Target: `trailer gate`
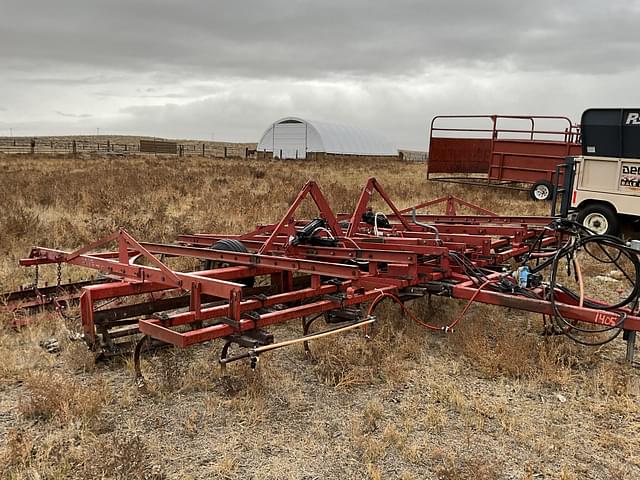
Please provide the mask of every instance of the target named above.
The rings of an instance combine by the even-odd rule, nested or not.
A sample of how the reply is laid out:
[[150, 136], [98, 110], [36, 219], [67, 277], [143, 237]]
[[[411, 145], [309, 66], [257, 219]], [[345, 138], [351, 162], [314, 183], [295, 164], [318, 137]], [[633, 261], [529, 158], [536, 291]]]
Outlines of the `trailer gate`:
[[[640, 264], [636, 252], [613, 239], [591, 234], [572, 222], [555, 217], [503, 216], [451, 196], [426, 202], [407, 209], [398, 209], [373, 177], [366, 182], [353, 213], [335, 215], [317, 184], [309, 180], [280, 221], [240, 235], [202, 234], [181, 235], [176, 244], [140, 242], [122, 229], [103, 239], [72, 252], [36, 246], [20, 264], [27, 266], [65, 263], [99, 271], [104, 276], [101, 282], [81, 285], [79, 301], [84, 338], [90, 348], [104, 355], [135, 347], [136, 368], [139, 374], [142, 348], [150, 340], [182, 348], [216, 339], [225, 339], [220, 364], [248, 357], [254, 365], [259, 354], [280, 347], [329, 335], [367, 326], [375, 321], [375, 307], [386, 298], [399, 302], [427, 295], [444, 296], [539, 313], [552, 320], [553, 333], [564, 334], [585, 344], [590, 330], [580, 326], [589, 325], [609, 342], [623, 331], [628, 342], [628, 358], [632, 360], [635, 334], [640, 327], [637, 311]], [[555, 277], [560, 258], [572, 258], [577, 250], [588, 248], [609, 248], [630, 259], [636, 271], [624, 273], [634, 279], [634, 289], [624, 302], [611, 306], [579, 295], [560, 285]], [[266, 327], [302, 318], [303, 337], [275, 344]], [[206, 269], [184, 272], [168, 268], [169, 259], [177, 257], [197, 259]], [[297, 218], [298, 209], [306, 198], [314, 202], [320, 214], [312, 220]], [[323, 332], [309, 334], [309, 325], [322, 314], [333, 327]], [[375, 193], [388, 205], [388, 214], [374, 213], [368, 204]], [[231, 343], [246, 348], [244, 354], [226, 357]], [[459, 319], [443, 328], [415, 319], [428, 328], [450, 331]], [[444, 216], [423, 211], [439, 205], [447, 207]], [[7, 305], [17, 309], [25, 294]], [[552, 269], [549, 281], [541, 279], [544, 270]], [[457, 214], [459, 209], [473, 210], [474, 214]], [[103, 250], [114, 243], [116, 250]]]
[[[567, 156], [578, 155], [581, 149], [579, 128], [566, 117], [546, 116], [474, 115], [441, 115], [433, 118], [430, 126], [429, 155], [427, 170], [427, 178], [432, 180], [466, 184], [487, 185], [523, 190], [530, 189], [525, 185], [534, 185], [545, 182], [547, 186], [556, 183], [555, 174], [556, 166], [563, 163]], [[528, 128], [515, 128], [514, 122], [526, 122]], [[439, 174], [454, 174], [445, 176]]]

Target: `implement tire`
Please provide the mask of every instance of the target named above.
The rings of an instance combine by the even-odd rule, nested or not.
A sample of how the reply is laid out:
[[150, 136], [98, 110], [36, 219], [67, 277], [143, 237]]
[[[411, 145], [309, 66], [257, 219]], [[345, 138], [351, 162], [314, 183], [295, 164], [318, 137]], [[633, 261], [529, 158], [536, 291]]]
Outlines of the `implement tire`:
[[[209, 249], [240, 253], [249, 253], [243, 243], [235, 239], [223, 239], [216, 242], [209, 247]], [[215, 268], [219, 268], [227, 266], [233, 266], [233, 264], [224, 262], [224, 263], [211, 260], [205, 260], [204, 265], [204, 270], [210, 270]], [[240, 283], [248, 287], [253, 287], [255, 283], [255, 277], [246, 277], [248, 278], [238, 279], [236, 283]]]

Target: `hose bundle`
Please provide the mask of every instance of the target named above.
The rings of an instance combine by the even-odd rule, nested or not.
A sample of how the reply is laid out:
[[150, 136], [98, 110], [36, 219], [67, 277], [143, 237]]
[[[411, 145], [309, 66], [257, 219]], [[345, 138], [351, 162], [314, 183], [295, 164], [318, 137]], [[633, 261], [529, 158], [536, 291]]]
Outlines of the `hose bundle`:
[[[622, 331], [626, 314], [617, 310], [627, 306], [632, 312], [637, 309], [640, 290], [640, 261], [637, 251], [630, 248], [619, 238], [608, 235], [595, 234], [578, 223], [567, 220], [562, 220], [547, 227], [569, 235], [569, 239], [546, 260], [533, 267], [531, 272], [540, 272], [548, 267], [550, 268], [546, 300], [551, 303], [553, 311], [552, 319], [555, 332], [563, 334], [579, 344], [591, 346], [603, 345], [615, 339]], [[583, 251], [600, 263], [610, 264], [618, 269], [632, 286], [628, 294], [615, 303], [598, 302], [585, 298], [581, 268], [576, 258], [576, 253]], [[566, 319], [559, 310], [556, 297], [559, 290], [583, 306], [593, 309], [607, 311], [617, 314], [619, 318], [615, 324], [599, 328], [582, 328], [576, 322]], [[580, 286], [579, 293], [558, 282], [558, 273], [562, 258], [566, 260], [569, 271], [572, 265]], [[611, 333], [603, 340], [587, 340], [586, 336]], [[632, 273], [620, 264], [627, 259], [633, 268]], [[524, 259], [530, 258], [531, 251]]]

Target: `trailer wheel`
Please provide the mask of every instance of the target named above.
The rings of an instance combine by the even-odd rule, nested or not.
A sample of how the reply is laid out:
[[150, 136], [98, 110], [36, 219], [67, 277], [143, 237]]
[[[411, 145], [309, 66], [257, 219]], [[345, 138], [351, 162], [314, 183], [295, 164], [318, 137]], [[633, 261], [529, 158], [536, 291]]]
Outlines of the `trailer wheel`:
[[[210, 249], [241, 253], [248, 253], [248, 251], [241, 241], [234, 239], [222, 239], [211, 245]], [[204, 263], [204, 270], [208, 270], [221, 267], [230, 266], [234, 264], [218, 262], [211, 260], [206, 260]], [[253, 287], [255, 282], [255, 277], [249, 277], [240, 279], [236, 282], [243, 284], [247, 287]]]
[[552, 199], [554, 188], [551, 182], [544, 180], [542, 180], [535, 183], [530, 190], [530, 195], [533, 200], [540, 201], [549, 201]]
[[619, 230], [619, 220], [614, 210], [607, 205], [599, 203], [587, 205], [579, 210], [577, 216], [577, 221], [587, 228], [599, 235], [617, 235]]

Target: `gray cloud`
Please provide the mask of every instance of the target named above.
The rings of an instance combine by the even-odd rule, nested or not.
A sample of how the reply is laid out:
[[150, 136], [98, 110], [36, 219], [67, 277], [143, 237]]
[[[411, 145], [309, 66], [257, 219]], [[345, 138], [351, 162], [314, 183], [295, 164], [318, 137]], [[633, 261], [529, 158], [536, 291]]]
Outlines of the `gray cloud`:
[[210, 2], [155, 0], [92, 2], [77, 0], [46, 1], [5, 0], [0, 18], [0, 57], [3, 61], [3, 74], [0, 78], [0, 103], [13, 115], [0, 115], [0, 129], [18, 126], [31, 134], [93, 130], [185, 137], [215, 138], [247, 141], [256, 140], [266, 125], [278, 117], [292, 114], [385, 130], [403, 146], [424, 147], [428, 119], [436, 113], [565, 113], [577, 119], [584, 107], [636, 103], [635, 77], [638, 72], [640, 1], [584, 0], [517, 2], [510, 0], [477, 1], [415, 0], [377, 1], [247, 0], [232, 2]]
[[93, 116], [94, 115], [88, 114], [77, 114], [64, 112], [56, 110], [55, 113], [61, 116], [71, 118], [76, 118], [80, 119], [85, 118], [89, 118]]
[[334, 1], [251, 0], [232, 2], [113, 1], [96, 3], [83, 1], [35, 2], [10, 0], [0, 21], [0, 56], [18, 61], [28, 57], [45, 63], [57, 62], [110, 67], [119, 70], [151, 69], [176, 74], [183, 69], [229, 75], [304, 77], [326, 76], [337, 72], [358, 75], [383, 72], [390, 73], [421, 71], [433, 64], [475, 65], [505, 63], [513, 68], [537, 71], [607, 71], [624, 69], [625, 65], [635, 61], [640, 43], [635, 32], [640, 19], [638, 2], [613, 0], [605, 3], [591, 0], [561, 2], [546, 0], [525, 3], [508, 0], [479, 1], [413, 0], [374, 3], [368, 0]]

